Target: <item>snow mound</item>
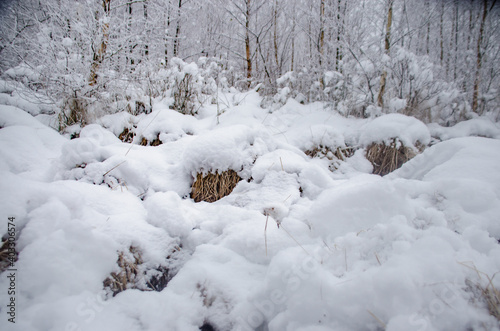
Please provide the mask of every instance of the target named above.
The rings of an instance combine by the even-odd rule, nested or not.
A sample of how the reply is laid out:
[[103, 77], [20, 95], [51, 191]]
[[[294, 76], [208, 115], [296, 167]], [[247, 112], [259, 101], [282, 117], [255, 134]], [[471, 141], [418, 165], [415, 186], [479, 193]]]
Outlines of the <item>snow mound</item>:
[[425, 146], [430, 142], [431, 136], [429, 130], [425, 124], [413, 117], [409, 117], [401, 114], [389, 114], [378, 117], [361, 127], [361, 133], [359, 137], [359, 144], [364, 147], [368, 146], [373, 143], [384, 143], [389, 144], [393, 138], [397, 138], [407, 147], [414, 147], [417, 142]]
[[430, 131], [433, 137], [437, 137], [441, 140], [448, 140], [454, 138], [464, 137], [471, 136], [478, 136], [490, 138], [500, 139], [500, 128], [499, 124], [493, 122], [487, 118], [477, 118], [457, 123], [457, 124], [452, 127], [443, 127], [435, 123], [428, 125]]
[[[160, 140], [164, 143], [177, 140], [187, 135], [192, 135], [198, 133], [202, 128], [202, 124], [197, 121], [193, 116], [182, 114], [174, 110], [168, 109], [159, 109], [161, 110], [155, 111], [143, 118], [138, 122], [136, 131], [138, 135], [143, 137], [150, 141], [154, 140], [160, 133]], [[140, 142], [138, 138], [136, 141]]]
[[0, 105], [0, 128], [18, 125], [27, 126], [35, 128], [42, 128], [46, 129], [47, 127], [42, 124], [38, 121], [32, 116], [23, 110], [17, 107], [8, 105]]
[[240, 172], [246, 169], [254, 163], [258, 156], [267, 152], [269, 147], [265, 140], [266, 136], [265, 132], [261, 132], [242, 125], [235, 125], [217, 129], [201, 134], [188, 145], [183, 154], [183, 163], [186, 170], [194, 177], [200, 172], [206, 173], [231, 169]]
[[402, 178], [420, 180], [434, 183], [435, 190], [434, 194], [447, 201], [452, 213], [462, 215], [453, 223], [457, 230], [461, 230], [474, 226], [487, 230], [493, 237], [500, 238], [500, 225], [496, 220], [496, 215], [500, 215], [500, 157], [497, 152], [500, 148], [500, 141], [486, 138], [472, 137], [453, 139], [440, 143], [430, 148], [410, 161], [394, 173], [388, 176], [394, 178], [400, 177]]
[[45, 181], [51, 180], [56, 167], [53, 167], [53, 163], [59, 158], [61, 147], [67, 140], [61, 136], [54, 130], [44, 125], [30, 115], [18, 108], [11, 106], [7, 106], [1, 105], [0, 110], [0, 169], [18, 174], [22, 174], [27, 177]]
[[[440, 330], [484, 323], [494, 328], [495, 322], [488, 312], [470, 303], [480, 298], [475, 297], [474, 283], [479, 282], [475, 268], [491, 276], [500, 269], [498, 239], [500, 235], [497, 219], [500, 212], [500, 175], [498, 151], [500, 143], [494, 140], [482, 138], [465, 138], [437, 144], [384, 179], [367, 174], [335, 183], [315, 200], [304, 215], [310, 224], [312, 237], [319, 240], [301, 241], [301, 247], [283, 249], [271, 259], [264, 282], [256, 290], [247, 307], [245, 325], [255, 328], [261, 323], [267, 324], [270, 330], [298, 329], [321, 323], [326, 329], [357, 330], [376, 328], [380, 320], [391, 330], [412, 330], [424, 325], [431, 329]], [[358, 311], [360, 302], [366, 312], [358, 315], [356, 319], [349, 317], [351, 311]], [[286, 219], [282, 226], [288, 226]]]

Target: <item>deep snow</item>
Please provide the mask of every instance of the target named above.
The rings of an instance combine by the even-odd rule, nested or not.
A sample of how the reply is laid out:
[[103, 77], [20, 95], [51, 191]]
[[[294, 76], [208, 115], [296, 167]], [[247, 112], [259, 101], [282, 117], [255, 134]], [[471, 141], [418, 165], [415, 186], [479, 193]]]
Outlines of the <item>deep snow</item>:
[[[79, 138], [71, 140], [43, 124], [49, 122], [45, 115], [33, 116], [11, 104], [22, 106], [21, 102], [0, 106], [0, 234], [7, 234], [7, 217], [16, 217], [17, 247], [17, 316], [15, 325], [7, 321], [6, 311], [8, 280], [3, 273], [0, 278], [1, 330], [198, 330], [205, 322], [220, 330], [391, 330], [499, 330], [498, 322], [489, 313], [479, 291], [500, 269], [500, 126], [480, 118], [449, 128], [427, 126], [412, 118], [394, 114], [366, 120], [341, 117], [317, 102], [303, 107], [292, 99], [273, 113], [259, 107], [261, 100], [256, 92], [232, 93], [223, 96], [234, 104], [218, 118], [215, 104], [204, 107], [196, 118], [168, 109], [168, 101], [157, 101], [151, 114], [135, 116], [125, 113], [108, 115], [82, 129]], [[161, 266], [176, 274], [161, 293], [147, 289], [146, 278], [136, 284], [139, 289], [129, 289], [114, 296], [103, 290], [103, 282], [117, 267], [118, 252], [128, 252], [130, 246], [138, 247], [142, 253], [141, 271], [149, 275]], [[396, 171], [385, 177], [370, 174], [373, 166], [364, 157], [364, 148], [372, 142], [387, 141], [397, 135], [405, 145], [428, 144], [434, 136], [433, 145]], [[230, 195], [214, 203], [194, 203], [189, 197], [193, 176], [198, 172], [220, 171], [234, 169], [243, 179]], [[311, 158], [303, 152], [323, 144], [332, 148], [352, 146], [361, 148], [350, 158], [343, 161], [322, 157]], [[117, 137], [124, 127], [135, 128], [134, 144], [122, 143]], [[158, 135], [163, 144], [156, 147], [137, 145], [142, 137], [152, 141]], [[498, 276], [492, 282], [500, 289]]]

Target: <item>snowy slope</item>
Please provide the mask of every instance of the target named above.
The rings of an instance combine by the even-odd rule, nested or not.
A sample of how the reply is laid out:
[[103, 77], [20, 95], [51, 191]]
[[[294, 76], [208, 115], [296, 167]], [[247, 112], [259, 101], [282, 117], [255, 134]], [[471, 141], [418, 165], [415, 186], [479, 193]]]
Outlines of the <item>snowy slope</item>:
[[[292, 100], [273, 113], [259, 107], [260, 97], [255, 93], [231, 93], [235, 104], [217, 119], [215, 104], [204, 107], [197, 118], [171, 111], [166, 103], [158, 102], [150, 115], [111, 114], [82, 129], [79, 139], [68, 140], [18, 107], [2, 105], [0, 111], [0, 233], [7, 233], [7, 217], [16, 217], [18, 260], [17, 324], [8, 323], [3, 304], [10, 299], [5, 290], [0, 290], [1, 330], [197, 330], [206, 323], [218, 330], [499, 330], [498, 322], [489, 313], [480, 291], [500, 269], [500, 145], [494, 124], [461, 125], [466, 129], [429, 129], [419, 121], [400, 115], [386, 115], [373, 120], [350, 119], [323, 109], [323, 104], [300, 105]], [[405, 144], [429, 143], [431, 134], [445, 140], [434, 145], [385, 178], [372, 174], [363, 147], [398, 136]], [[193, 178], [198, 172], [220, 171], [233, 169], [243, 178], [230, 195], [214, 203], [196, 203], [188, 197]], [[119, 251], [129, 255], [131, 245], [142, 252], [139, 276], [145, 279], [115, 296], [104, 290], [103, 281], [118, 270]], [[361, 148], [345, 162], [322, 157], [309, 158], [304, 152], [320, 145], [333, 148], [351, 146]], [[161, 292], [148, 289], [147, 276], [168, 269], [173, 277]], [[116, 137], [125, 127], [136, 128], [135, 144], [123, 143]], [[149, 140], [159, 137], [163, 144], [155, 147], [137, 145], [142, 136]], [[486, 128], [491, 138], [467, 136], [484, 135], [471, 128]], [[9, 280], [2, 274], [0, 288], [7, 289]], [[500, 279], [493, 278], [492, 283], [499, 289]]]

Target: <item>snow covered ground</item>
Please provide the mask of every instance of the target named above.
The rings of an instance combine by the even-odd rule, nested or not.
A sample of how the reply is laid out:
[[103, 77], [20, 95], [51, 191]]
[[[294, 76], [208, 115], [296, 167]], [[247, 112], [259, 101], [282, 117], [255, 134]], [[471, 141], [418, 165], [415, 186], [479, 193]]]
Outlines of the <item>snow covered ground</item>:
[[[1, 330], [180, 330], [221, 330], [321, 331], [332, 330], [499, 330], [498, 321], [490, 315], [482, 290], [500, 286], [500, 235], [500, 125], [478, 118], [447, 129], [400, 115], [385, 115], [374, 120], [345, 118], [316, 103], [305, 106], [291, 100], [273, 113], [259, 107], [261, 100], [256, 92], [234, 93], [223, 95], [229, 108], [218, 118], [216, 105], [206, 105], [196, 118], [168, 109], [168, 100], [155, 103], [152, 114], [135, 116], [125, 113], [109, 115], [82, 129], [79, 138], [70, 140], [45, 125], [50, 119], [46, 115], [34, 116], [10, 103], [0, 106], [0, 233], [7, 239], [8, 217], [15, 217], [16, 245], [19, 255], [16, 267], [16, 324], [8, 322], [8, 271], [0, 275]], [[425, 151], [388, 176], [371, 175], [372, 165], [365, 157], [365, 148], [372, 142], [388, 141], [396, 135], [407, 146], [433, 143]], [[235, 169], [242, 179], [230, 195], [214, 203], [195, 203], [189, 196], [193, 179], [200, 172], [220, 171]], [[117, 261], [120, 255], [133, 262], [135, 252], [140, 251], [137, 276], [132, 287], [113, 296], [103, 283], [113, 273], [121, 272]], [[303, 153], [321, 145], [334, 148], [357, 147], [353, 156], [342, 161], [327, 154], [313, 158]], [[152, 291], [149, 282], [169, 270], [169, 283], [162, 291]], [[126, 126], [137, 132], [133, 144], [123, 143], [117, 137]], [[142, 137], [150, 141], [157, 137], [164, 143], [158, 146], [139, 146]]]

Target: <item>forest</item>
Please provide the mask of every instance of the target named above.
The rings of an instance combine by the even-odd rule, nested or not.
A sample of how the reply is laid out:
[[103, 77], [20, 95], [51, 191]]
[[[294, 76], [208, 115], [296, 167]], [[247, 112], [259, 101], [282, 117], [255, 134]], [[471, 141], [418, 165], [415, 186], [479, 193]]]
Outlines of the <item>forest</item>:
[[[264, 98], [263, 105], [274, 109], [291, 97], [303, 103], [319, 101], [346, 116], [367, 117], [387, 113], [402, 113], [425, 121], [449, 125], [480, 115], [489, 115], [495, 122], [499, 118], [500, 54], [500, 18], [496, 0], [439, 0], [366, 0], [360, 1], [330, 0], [205, 0], [136, 0], [71, 1], [57, 0], [22, 0], [2, 3], [0, 41], [0, 72], [4, 79], [22, 83], [27, 98], [38, 98], [48, 112], [59, 112], [68, 124], [89, 121], [106, 113], [114, 113], [130, 107], [138, 111], [150, 110], [152, 99], [167, 96], [172, 89], [183, 90], [188, 100], [179, 100], [184, 112], [194, 112], [204, 100], [214, 96], [219, 88], [245, 90], [257, 88]], [[181, 71], [193, 62], [197, 69], [187, 78], [172, 79], [176, 72]], [[68, 118], [74, 107], [81, 109], [81, 114]]]

